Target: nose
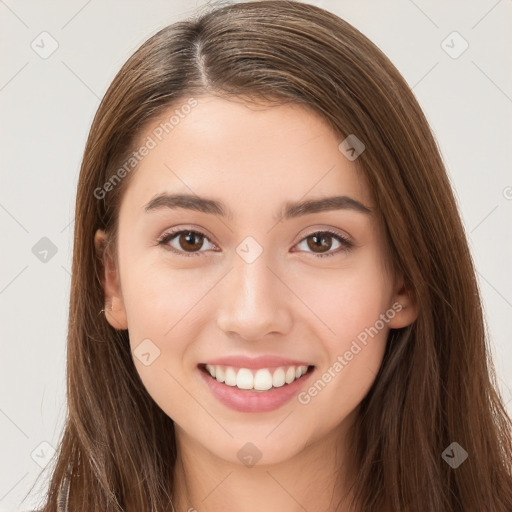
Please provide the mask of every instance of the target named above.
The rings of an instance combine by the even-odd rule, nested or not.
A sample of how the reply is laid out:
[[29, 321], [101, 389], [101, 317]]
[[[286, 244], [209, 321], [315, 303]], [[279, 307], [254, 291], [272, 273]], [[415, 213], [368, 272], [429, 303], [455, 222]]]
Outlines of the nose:
[[246, 340], [255, 340], [262, 339], [269, 334], [287, 334], [292, 326], [292, 316], [291, 312], [292, 294], [285, 284], [277, 271], [270, 268], [264, 252], [254, 262], [248, 263], [238, 256], [234, 258], [233, 267], [225, 279], [220, 291], [217, 323], [219, 328], [227, 334], [231, 335], [235, 334]]

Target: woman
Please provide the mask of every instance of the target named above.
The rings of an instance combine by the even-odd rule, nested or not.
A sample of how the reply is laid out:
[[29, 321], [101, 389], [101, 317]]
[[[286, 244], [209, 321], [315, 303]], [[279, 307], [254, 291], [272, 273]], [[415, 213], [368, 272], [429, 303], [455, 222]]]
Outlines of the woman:
[[334, 14], [304, 3], [271, 1], [236, 4], [166, 27], [143, 44], [120, 70], [102, 101], [92, 125], [83, 160], [77, 194], [68, 347], [68, 416], [44, 510], [207, 511], [226, 510], [391, 512], [512, 511], [511, 424], [498, 393], [488, 351], [481, 304], [470, 253], [449, 181], [429, 126], [409, 87], [389, 60], [366, 37]]

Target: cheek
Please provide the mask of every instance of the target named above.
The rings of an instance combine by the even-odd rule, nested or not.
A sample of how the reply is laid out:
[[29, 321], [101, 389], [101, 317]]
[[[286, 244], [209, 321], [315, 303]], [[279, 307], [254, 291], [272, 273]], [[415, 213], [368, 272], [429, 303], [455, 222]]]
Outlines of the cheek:
[[[217, 280], [218, 276], [208, 274], [199, 268], [170, 269], [166, 264], [147, 257], [145, 262], [142, 257], [126, 259], [125, 275], [121, 275], [123, 296], [128, 322], [128, 328], [131, 348], [137, 369], [145, 385], [155, 398], [163, 387], [167, 392], [177, 384], [172, 375], [182, 383], [193, 359], [194, 341], [200, 338], [202, 329], [211, 321], [214, 311], [208, 291]], [[138, 352], [157, 354], [152, 365], [146, 366], [137, 358]]]
[[[317, 317], [322, 320], [321, 326], [317, 333], [323, 355], [317, 378], [303, 397], [302, 403], [316, 402], [317, 407], [325, 407], [326, 411], [335, 404], [338, 411], [331, 410], [334, 423], [354, 409], [364, 397], [374, 381], [382, 362], [389, 330], [388, 323], [394, 312], [390, 310], [389, 297], [390, 290], [387, 278], [377, 260], [373, 259], [366, 264], [338, 273], [337, 278], [326, 279], [323, 285], [309, 283], [309, 293], [306, 300]], [[304, 287], [303, 294], [307, 293]]]
[[323, 280], [318, 280], [318, 275], [311, 278], [301, 279], [300, 293], [313, 312], [322, 322], [325, 328], [323, 339], [328, 340], [329, 347], [343, 349], [347, 342], [356, 337], [367, 328], [374, 325], [379, 318], [389, 307], [390, 287], [386, 276], [375, 259], [365, 262], [362, 257], [353, 267], [336, 270], [330, 270]]
[[200, 269], [171, 269], [161, 256], [159, 262], [153, 258], [140, 256], [140, 258], [126, 258], [121, 278], [124, 303], [128, 320], [130, 333], [147, 334], [141, 332], [142, 328], [152, 333], [156, 338], [164, 340], [171, 337], [172, 333], [188, 321], [190, 316], [194, 316], [194, 310], [208, 289], [208, 276], [200, 273]]
[[178, 419], [188, 417], [191, 405], [188, 394], [184, 393], [182, 385], [186, 380], [186, 370], [184, 362], [187, 352], [200, 331], [199, 315], [201, 315], [201, 304], [198, 303], [207, 290], [193, 285], [193, 281], [186, 272], [164, 270], [159, 264], [145, 262], [130, 261], [129, 271], [123, 277], [123, 298], [126, 310], [131, 351], [136, 370], [150, 396], [169, 417]]

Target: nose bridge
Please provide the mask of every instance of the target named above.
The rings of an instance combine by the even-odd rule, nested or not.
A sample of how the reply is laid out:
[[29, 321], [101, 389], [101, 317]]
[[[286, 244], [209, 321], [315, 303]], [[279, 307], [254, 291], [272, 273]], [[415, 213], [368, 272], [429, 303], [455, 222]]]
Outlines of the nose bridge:
[[271, 332], [286, 332], [290, 326], [291, 318], [288, 309], [288, 300], [286, 296], [286, 288], [269, 268], [271, 265], [264, 251], [254, 259], [245, 257], [243, 252], [234, 256], [233, 266], [224, 284], [219, 306], [218, 325], [224, 332], [236, 332], [244, 338], [260, 338]]

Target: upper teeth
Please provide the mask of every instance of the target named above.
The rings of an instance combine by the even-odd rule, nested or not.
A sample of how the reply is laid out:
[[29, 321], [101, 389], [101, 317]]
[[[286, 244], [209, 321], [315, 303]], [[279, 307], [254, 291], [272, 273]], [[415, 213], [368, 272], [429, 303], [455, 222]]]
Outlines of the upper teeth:
[[303, 375], [307, 372], [308, 366], [294, 366], [274, 368], [275, 369], [264, 368], [253, 370], [245, 368], [237, 368], [229, 366], [211, 365], [206, 364], [206, 368], [210, 375], [218, 381], [230, 386], [235, 386], [241, 389], [253, 389], [259, 391], [267, 390], [273, 387], [282, 387], [285, 383], [289, 384]]

